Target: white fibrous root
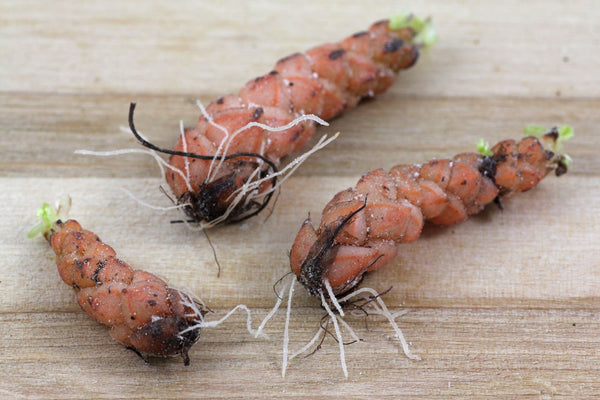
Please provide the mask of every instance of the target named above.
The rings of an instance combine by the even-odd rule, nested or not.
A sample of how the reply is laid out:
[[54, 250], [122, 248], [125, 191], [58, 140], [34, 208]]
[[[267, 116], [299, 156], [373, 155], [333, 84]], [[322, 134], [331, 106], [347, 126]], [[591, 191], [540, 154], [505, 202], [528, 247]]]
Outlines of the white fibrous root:
[[[418, 360], [422, 359], [418, 355], [414, 355], [410, 350], [409, 346], [401, 330], [395, 322], [395, 318], [406, 314], [409, 310], [402, 310], [393, 314], [389, 310], [382, 298], [381, 295], [371, 288], [364, 287], [354, 291], [338, 300], [342, 303], [349, 301], [362, 293], [369, 293], [370, 295], [368, 299], [369, 301], [368, 307], [361, 307], [369, 315], [380, 315], [388, 320], [395, 332], [395, 335], [400, 342], [404, 353], [409, 359]], [[377, 303], [370, 301], [374, 299]], [[364, 316], [364, 311], [360, 313]]]
[[[105, 151], [95, 151], [84, 149], [79, 149], [74, 151], [74, 154], [104, 157], [108, 157], [129, 154], [146, 154], [151, 156], [156, 162], [159, 169], [162, 181], [166, 180], [165, 179], [166, 170], [168, 169], [174, 172], [183, 178], [189, 190], [192, 189], [189, 178], [189, 169], [185, 172], [177, 168], [172, 166], [165, 160], [154, 150], [148, 149], [129, 148], [127, 149], [120, 149]], [[183, 209], [190, 204], [183, 203], [168, 207], [153, 205], [143, 201], [126, 189], [122, 189], [126, 194], [139, 204], [145, 207], [156, 210], [165, 211], [176, 209]], [[120, 128], [121, 132], [131, 135], [133, 134], [130, 128], [122, 126]], [[138, 131], [139, 135], [147, 141], [146, 137], [142, 133]], [[183, 135], [183, 124], [180, 120], [180, 128]]]
[[222, 324], [234, 314], [238, 310], [246, 311], [246, 329], [252, 336], [259, 337], [268, 338], [267, 335], [252, 328], [252, 318], [251, 311], [243, 303], [236, 306], [220, 319], [211, 321], [207, 321], [205, 317], [207, 307], [201, 299], [186, 289], [177, 289], [181, 297], [183, 305], [190, 308], [192, 312], [184, 316], [194, 318], [196, 323], [179, 332], [179, 337], [190, 331], [208, 328], [214, 328]]
[[[345, 351], [345, 345], [362, 341], [345, 319], [346, 315], [354, 317], [362, 317], [372, 315], [380, 315], [387, 319], [394, 331], [394, 336], [398, 339], [406, 357], [415, 360], [420, 360], [420, 357], [412, 353], [404, 336], [395, 319], [406, 314], [409, 310], [400, 310], [392, 314], [378, 292], [371, 288], [360, 288], [343, 297], [339, 298], [330, 295], [330, 283], [324, 280], [325, 292], [319, 292], [321, 304], [327, 314], [327, 319], [323, 320], [314, 336], [300, 349], [292, 353], [289, 348], [290, 338], [290, 325], [293, 293], [296, 277], [292, 276], [289, 286], [285, 284], [281, 295], [279, 295], [275, 305], [263, 320], [256, 332], [260, 334], [268, 321], [274, 316], [284, 300], [284, 294], [287, 290], [287, 306], [285, 314], [282, 355], [282, 376], [285, 377], [288, 365], [291, 360], [314, 349], [310, 355], [320, 348], [319, 344], [315, 350], [315, 345], [320, 339], [321, 343], [328, 332], [326, 327], [331, 323], [334, 329], [334, 337], [339, 346], [340, 362], [343, 374], [347, 378], [348, 374]], [[344, 313], [344, 306], [352, 303], [357, 303], [350, 313]], [[342, 328], [349, 334], [352, 340], [348, 342], [343, 341]], [[360, 295], [369, 294], [366, 298]]]

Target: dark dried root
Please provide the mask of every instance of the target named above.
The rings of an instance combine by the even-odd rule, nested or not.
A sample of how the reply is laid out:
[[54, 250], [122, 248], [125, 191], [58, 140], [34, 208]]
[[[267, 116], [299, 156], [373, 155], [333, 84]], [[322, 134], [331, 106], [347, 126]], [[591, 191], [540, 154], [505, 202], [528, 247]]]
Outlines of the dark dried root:
[[[328, 335], [332, 337], [335, 342], [339, 344], [339, 340], [336, 335], [334, 331], [333, 333], [328, 327], [331, 321], [329, 314], [325, 313], [321, 319], [319, 324], [320, 328], [324, 331], [324, 337]], [[364, 340], [359, 338], [346, 342], [340, 342], [345, 346], [346, 346], [357, 343], [358, 342], [363, 342]], [[324, 338], [321, 342], [321, 344], [324, 340]], [[323, 324], [326, 323], [325, 325]]]
[[283, 296], [278, 293], [280, 292], [277, 292], [277, 287], [285, 278], [294, 273], [291, 271], [289, 271], [280, 278], [273, 284], [272, 288], [275, 295], [279, 300], [283, 300]]

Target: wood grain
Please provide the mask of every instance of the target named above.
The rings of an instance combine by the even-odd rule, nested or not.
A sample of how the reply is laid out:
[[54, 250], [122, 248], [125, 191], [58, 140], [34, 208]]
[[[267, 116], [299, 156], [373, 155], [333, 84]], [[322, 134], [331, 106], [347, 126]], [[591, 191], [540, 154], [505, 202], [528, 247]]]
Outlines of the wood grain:
[[[190, 1], [79, 2], [62, 0], [51, 3], [5, 0], [0, 6], [0, 188], [3, 222], [0, 226], [0, 398], [423, 398], [430, 399], [471, 398], [593, 399], [600, 397], [600, 233], [599, 127], [600, 123], [600, 10], [594, 1], [442, 1], [397, 3], [292, 1], [288, 2], [228, 0], [212, 4]], [[271, 340], [255, 339], [245, 331], [245, 316], [237, 314], [218, 328], [206, 329], [191, 352], [192, 363], [188, 368], [175, 358], [146, 363], [110, 339], [104, 327], [90, 320], [76, 305], [72, 291], [61, 282], [45, 242], [25, 239], [39, 205], [67, 193], [73, 198], [72, 216], [97, 233], [135, 267], [147, 269], [199, 294], [215, 312], [216, 320], [237, 304], [247, 304], [254, 313], [254, 327], [274, 303], [273, 284], [289, 270], [287, 253], [300, 224], [309, 212], [316, 216], [333, 194], [355, 183], [362, 173], [401, 162], [419, 162], [472, 149], [480, 136], [491, 142], [520, 135], [523, 126], [532, 123], [548, 126], [570, 123], [577, 133], [566, 149], [576, 162], [566, 177], [548, 177], [538, 188], [507, 201], [503, 212], [493, 207], [462, 224], [447, 228], [428, 226], [419, 242], [401, 246], [400, 255], [387, 267], [367, 277], [363, 285], [382, 291], [394, 286], [384, 299], [393, 310], [410, 310], [397, 321], [421, 362], [405, 358], [387, 321], [375, 317], [347, 319], [364, 342], [345, 346], [350, 378], [343, 379], [336, 342], [327, 336], [320, 351], [307, 358], [292, 360], [285, 379], [280, 376], [284, 311], [279, 311], [266, 329]], [[389, 92], [321, 128], [318, 134], [343, 133], [335, 142], [308, 160], [286, 184], [270, 217], [261, 216], [241, 224], [210, 231], [222, 266], [220, 278], [206, 238], [169, 221], [180, 218], [176, 211], [162, 212], [143, 207], [123, 191], [153, 205], [168, 206], [170, 201], [158, 191], [161, 183], [158, 167], [148, 155], [131, 155], [103, 158], [73, 154], [76, 149], [105, 150], [140, 147], [124, 132], [129, 101], [137, 101], [136, 124], [154, 143], [169, 147], [175, 141], [180, 120], [192, 126], [198, 116], [195, 98], [204, 102], [237, 89], [247, 80], [268, 71], [279, 57], [326, 41], [338, 39], [405, 8], [433, 17], [441, 38]], [[297, 350], [313, 336], [324, 311], [298, 287], [293, 304], [290, 347]]]

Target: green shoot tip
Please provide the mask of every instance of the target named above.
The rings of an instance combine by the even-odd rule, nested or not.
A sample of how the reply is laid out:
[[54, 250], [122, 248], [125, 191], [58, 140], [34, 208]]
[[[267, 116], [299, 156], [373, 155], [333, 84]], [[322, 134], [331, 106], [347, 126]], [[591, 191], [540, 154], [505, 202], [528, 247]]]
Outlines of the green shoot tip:
[[573, 162], [572, 158], [567, 154], [559, 152], [564, 142], [570, 140], [574, 135], [574, 129], [569, 125], [564, 125], [558, 128], [554, 127], [549, 131], [538, 125], [527, 125], [524, 130], [524, 135], [533, 136], [543, 139], [547, 138], [552, 140], [550, 144], [552, 151], [559, 155], [560, 163], [569, 168]]
[[571, 167], [573, 163], [573, 159], [567, 154], [562, 154], [562, 162], [565, 166], [570, 168]]
[[490, 148], [489, 143], [483, 140], [485, 139], [481, 138], [477, 143], [476, 146], [478, 152], [484, 156], [488, 156], [488, 157], [493, 155], [493, 153]]
[[56, 222], [66, 217], [71, 204], [71, 200], [69, 196], [63, 196], [57, 203], [56, 209], [51, 206], [47, 203], [43, 203], [42, 207], [38, 209], [36, 214], [39, 222], [31, 228], [27, 235], [30, 239], [40, 234], [45, 235], [53, 228]]
[[564, 125], [559, 128], [558, 129], [559, 136], [558, 140], [562, 142], [568, 141], [570, 139], [574, 136], [574, 130], [571, 126], [567, 125]]
[[549, 131], [541, 126], [532, 124], [533, 125], [527, 125], [524, 129], [523, 134], [529, 136], [541, 137]]
[[569, 125], [564, 125], [559, 128], [555, 127], [550, 130], [548, 130], [538, 125], [529, 125], [524, 128], [524, 134], [530, 136], [534, 136], [540, 138], [544, 137], [546, 135], [551, 135], [554, 139], [553, 149], [556, 153], [561, 148], [563, 143], [571, 139], [574, 135], [574, 129]]
[[[562, 125], [558, 130], [558, 137], [556, 141], [556, 150], [559, 150], [563, 143], [571, 139], [574, 135], [574, 130], [571, 126], [567, 125]], [[567, 153], [562, 153], [562, 163], [567, 167], [571, 167], [573, 163], [573, 159]]]
[[414, 44], [421, 44], [425, 47], [430, 47], [437, 41], [438, 37], [430, 18], [424, 20], [409, 12], [403, 12], [390, 18], [389, 24], [389, 28], [393, 30], [401, 29], [407, 27], [411, 28], [416, 34], [413, 40]]
[[568, 125], [564, 125], [559, 128], [554, 128], [549, 131], [541, 126], [537, 125], [529, 125], [524, 128], [524, 134], [530, 136], [534, 136], [540, 138], [548, 133], [552, 133], [553, 131], [558, 134], [557, 141], [560, 142], [564, 142], [570, 139], [574, 136], [574, 129]]
[[59, 218], [58, 217], [57, 213], [48, 203], [44, 203], [41, 208], [37, 210], [37, 217], [39, 220], [37, 224], [29, 231], [27, 235], [30, 239], [40, 234], [44, 234], [47, 232], [49, 232]]

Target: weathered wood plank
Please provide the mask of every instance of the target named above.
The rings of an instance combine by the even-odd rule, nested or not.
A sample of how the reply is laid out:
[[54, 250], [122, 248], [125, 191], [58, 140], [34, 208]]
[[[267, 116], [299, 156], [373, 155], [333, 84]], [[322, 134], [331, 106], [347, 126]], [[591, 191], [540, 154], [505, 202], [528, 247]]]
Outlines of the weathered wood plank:
[[[0, 3], [0, 226], [0, 397], [15, 398], [421, 398], [563, 398], [594, 399], [599, 398], [600, 216], [600, 141], [598, 137], [600, 98], [600, 9], [593, 0], [575, 1], [434, 2], [411, 4], [301, 0], [288, 2], [227, 0], [215, 3], [188, 1], [79, 2], [64, 0], [49, 2], [8, 0]], [[350, 379], [343, 380], [336, 343], [327, 336], [322, 349], [309, 358], [293, 360], [284, 379], [280, 375], [284, 310], [280, 310], [266, 329], [272, 340], [253, 339], [245, 330], [245, 319], [240, 313], [216, 329], [206, 329], [191, 352], [192, 366], [186, 367], [176, 358], [145, 364], [110, 338], [106, 331], [79, 310], [71, 290], [60, 281], [50, 251], [41, 239], [25, 239], [38, 205], [68, 192], [73, 198], [72, 215], [113, 245], [124, 259], [198, 293], [219, 316], [241, 302], [254, 309], [254, 327], [275, 301], [272, 284], [289, 270], [287, 253], [299, 226], [309, 211], [315, 217], [334, 193], [354, 183], [362, 173], [401, 162], [418, 162], [469, 150], [481, 136], [490, 141], [519, 136], [524, 124], [549, 125], [568, 123], [576, 128], [576, 137], [566, 146], [575, 163], [569, 174], [559, 179], [550, 176], [536, 189], [507, 201], [504, 213], [492, 208], [462, 224], [448, 228], [427, 227], [420, 241], [402, 246], [399, 258], [366, 278], [364, 284], [381, 292], [394, 285], [384, 300], [394, 311], [409, 307], [410, 313], [397, 319], [414, 352], [424, 358], [417, 363], [404, 357], [386, 320], [370, 317], [367, 329], [362, 318], [347, 319], [364, 342], [346, 346]], [[179, 120], [192, 126], [200, 114], [193, 101], [197, 98], [206, 103], [270, 69], [278, 58], [329, 40], [336, 40], [406, 8], [433, 17], [441, 38], [389, 92], [319, 129], [319, 134], [341, 131], [343, 136], [307, 161], [285, 185], [272, 216], [210, 231], [223, 268], [219, 279], [210, 249], [202, 236], [170, 221], [181, 217], [175, 212], [162, 213], [140, 206], [120, 189], [126, 189], [145, 202], [164, 206], [170, 203], [157, 189], [161, 183], [154, 161], [145, 154], [103, 158], [73, 155], [74, 149], [107, 150], [140, 146], [118, 127], [125, 125], [129, 101], [138, 101], [137, 126], [156, 143], [170, 148], [176, 138]], [[291, 323], [291, 350], [298, 349], [311, 338], [323, 313], [317, 302], [297, 287]]]
[[[336, 192], [354, 183], [355, 178], [292, 178], [287, 183], [271, 216], [266, 220], [260, 216], [244, 223], [209, 231], [223, 269], [219, 278], [209, 245], [201, 234], [168, 221], [182, 217], [175, 211], [164, 214], [140, 205], [121, 190], [126, 189], [147, 203], [166, 206], [169, 201], [156, 189], [161, 181], [157, 179], [82, 178], [78, 179], [28, 178], [2, 178], [0, 182], [10, 190], [0, 193], [0, 203], [9, 210], [0, 229], [4, 252], [2, 285], [9, 290], [0, 300], [0, 311], [32, 311], [75, 310], [71, 292], [60, 280], [46, 244], [40, 239], [28, 241], [24, 235], [34, 221], [34, 211], [44, 201], [51, 201], [63, 194], [71, 194], [73, 201], [71, 215], [117, 249], [121, 257], [136, 267], [157, 273], [178, 285], [184, 284], [213, 305], [223, 308], [232, 307], [239, 302], [258, 307], [270, 307], [274, 301], [272, 285], [289, 270], [288, 252], [299, 227], [309, 211], [316, 219], [323, 204]], [[386, 297], [392, 304], [437, 307], [478, 305], [482, 306], [551, 305], [590, 306], [590, 298], [597, 298], [600, 281], [600, 249], [597, 228], [600, 224], [600, 203], [593, 200], [600, 197], [600, 181], [593, 177], [567, 175], [559, 178], [549, 177], [535, 189], [507, 201], [503, 212], [493, 207], [461, 224], [447, 228], [429, 226], [418, 241], [401, 246], [400, 255], [388, 266], [368, 276], [364, 284], [381, 291], [395, 286]], [[316, 304], [301, 294], [298, 298], [302, 305]], [[588, 188], [582, 196], [574, 196], [581, 186]], [[30, 195], [22, 196], [30, 188], [35, 188]]]
[[[573, 309], [423, 309], [413, 310], [398, 320], [414, 351], [422, 356], [422, 361], [410, 361], [401, 354], [386, 322], [370, 316], [367, 331], [362, 318], [349, 320], [364, 341], [346, 347], [350, 378], [344, 381], [339, 364], [337, 346], [329, 336], [321, 349], [309, 358], [292, 360], [284, 380], [280, 375], [281, 341], [279, 335], [283, 327], [283, 312], [277, 314], [269, 332], [274, 334], [271, 341], [252, 339], [244, 332], [244, 319], [235, 317], [219, 328], [205, 330], [191, 352], [192, 362], [187, 368], [176, 358], [146, 364], [110, 339], [102, 327], [90, 321], [81, 313], [54, 313], [0, 314], [3, 360], [0, 372], [0, 393], [5, 396], [35, 398], [262, 398], [270, 396], [281, 398], [336, 398], [343, 395], [358, 398], [418, 398], [439, 399], [470, 396], [474, 398], [589, 398], [600, 392], [598, 379], [600, 360], [598, 354], [600, 323], [597, 310]], [[298, 350], [314, 334], [320, 315], [314, 308], [296, 308], [290, 347]]]
[[[330, 126], [319, 128], [313, 142], [324, 134], [342, 133], [338, 139], [309, 159], [297, 172], [297, 176], [344, 176], [357, 177], [366, 172], [380, 167], [389, 168], [397, 163], [422, 162], [434, 157], [450, 157], [458, 152], [473, 151], [478, 139], [483, 137], [492, 142], [512, 137], [519, 139], [524, 126], [534, 123], [549, 127], [567, 123], [575, 127], [577, 137], [567, 144], [568, 153], [576, 160], [570, 173], [594, 175], [600, 171], [600, 141], [596, 134], [596, 127], [600, 125], [600, 101], [596, 99], [549, 99], [493, 98], [489, 99], [412, 97], [395, 90], [365, 104], [332, 122]], [[154, 160], [146, 154], [122, 155], [105, 158], [73, 154], [76, 149], [103, 151], [128, 148], [143, 149], [131, 135], [119, 129], [127, 126], [129, 102], [137, 101], [136, 126], [157, 145], [171, 149], [178, 137], [180, 119], [187, 126], [194, 126], [200, 114], [192, 96], [153, 96], [133, 94], [71, 95], [12, 93], [0, 93], [0, 174], [12, 176], [95, 177], [157, 177], [160, 173]], [[218, 93], [210, 93], [200, 99], [206, 103], [217, 97]]]
[[403, 87], [406, 93], [448, 96], [484, 97], [498, 95], [528, 97], [588, 97], [600, 92], [600, 76], [595, 72], [600, 60], [598, 49], [600, 11], [593, 0], [579, 1], [575, 4], [556, 1], [534, 0], [525, 5], [519, 0], [496, 2], [463, 1], [416, 4], [381, 3], [375, 7], [368, 1], [331, 1], [326, 4], [316, 1], [280, 1], [258, 0], [251, 3], [229, 0], [213, 4], [188, 0], [175, 3], [147, 2], [76, 2], [64, 0], [50, 2], [4, 1], [0, 18], [2, 29], [0, 54], [5, 72], [1, 76], [0, 87], [8, 91], [53, 92], [105, 92], [203, 93], [219, 88], [226, 92], [237, 90], [245, 81], [268, 71], [277, 59], [295, 51], [301, 51], [322, 42], [340, 39], [354, 31], [365, 29], [372, 21], [389, 17], [410, 7], [412, 12], [433, 17], [441, 38], [434, 50], [424, 57], [421, 65], [408, 73]]

